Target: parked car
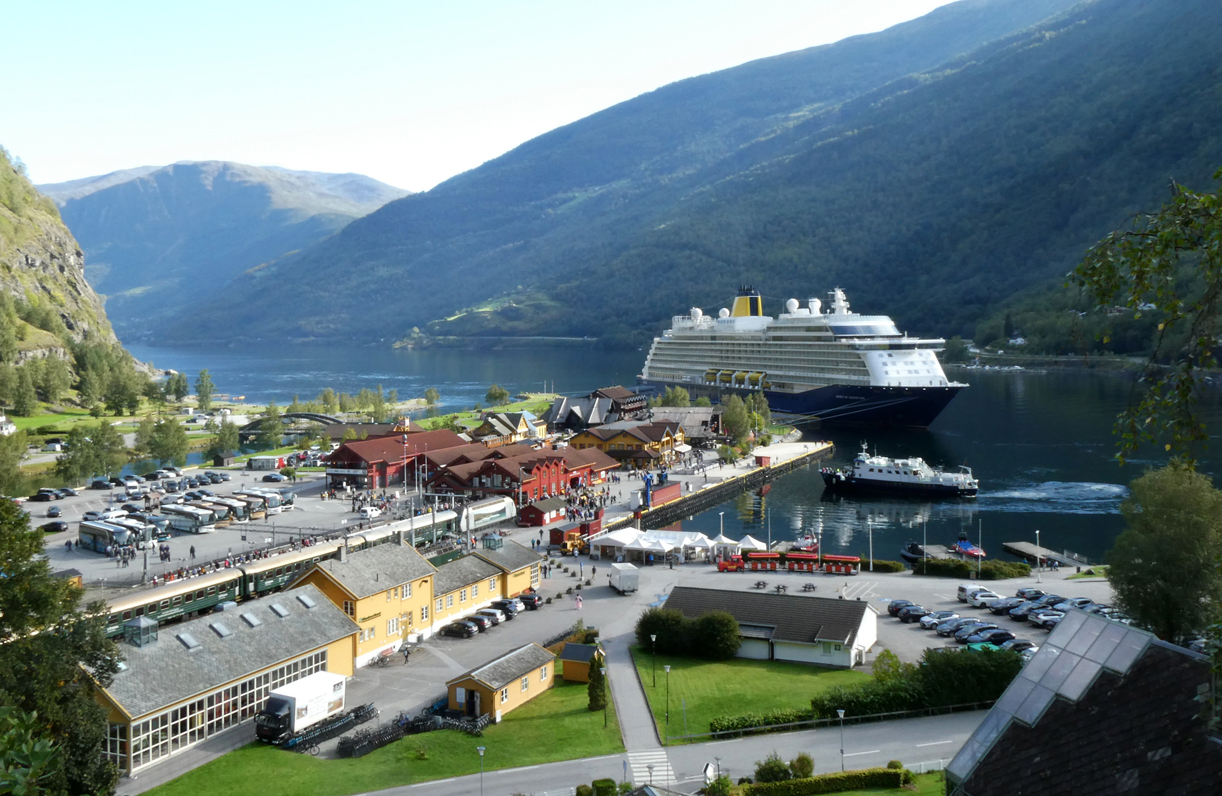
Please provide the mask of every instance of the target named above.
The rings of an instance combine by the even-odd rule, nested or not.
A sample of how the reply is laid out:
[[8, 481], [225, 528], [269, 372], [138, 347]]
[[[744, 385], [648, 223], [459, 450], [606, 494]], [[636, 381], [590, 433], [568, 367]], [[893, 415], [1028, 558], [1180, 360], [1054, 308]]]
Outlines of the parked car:
[[287, 477], [279, 473], [269, 473], [264, 475], [262, 479], [265, 482], [282, 482], [288, 480]]
[[1014, 634], [1007, 630], [996, 628], [986, 630], [982, 630], [968, 637], [968, 643], [987, 643], [998, 645], [1011, 640], [1015, 638]]
[[99, 479], [93, 479], [89, 488], [94, 489], [106, 490], [111, 488], [111, 484], [105, 479], [97, 478]]
[[1008, 615], [1010, 610], [1027, 601], [1022, 598], [1016, 596], [1011, 598], [1005, 598], [993, 601], [988, 607], [991, 613], [1001, 615]]
[[52, 505], [47, 511], [45, 516], [48, 518], [57, 518], [61, 516], [61, 507], [57, 505]]
[[968, 603], [974, 607], [981, 608], [986, 607], [996, 600], [1003, 599], [998, 593], [986, 590], [975, 592], [968, 598]]
[[905, 600], [891, 600], [887, 606], [888, 614], [893, 617], [897, 616], [901, 609], [914, 605], [913, 601]]
[[908, 623], [919, 621], [924, 616], [931, 612], [922, 606], [916, 605], [910, 605], [900, 610], [897, 615], [901, 622]]
[[183, 470], [175, 466], [169, 466], [162, 468], [166, 471], [172, 473], [177, 477], [181, 477], [183, 474]]
[[1065, 614], [1055, 614], [1047, 617], [1043, 622], [1041, 626], [1044, 630], [1051, 631], [1064, 619]]
[[472, 638], [478, 631], [472, 623], [464, 621], [459, 621], [447, 625], [441, 628], [438, 632], [442, 635], [464, 638]]
[[1017, 589], [1016, 596], [1025, 600], [1034, 600], [1046, 594], [1042, 589], [1031, 587]]
[[69, 526], [68, 523], [61, 521], [54, 521], [43, 524], [38, 529], [45, 533], [57, 533], [69, 530]]
[[524, 608], [519, 608], [520, 603], [515, 601], [502, 599], [503, 600], [495, 600], [490, 603], [491, 607], [501, 611], [505, 613], [509, 619], [515, 618]]
[[485, 616], [492, 620], [494, 624], [500, 624], [505, 621], [508, 621], [506, 615], [500, 610], [492, 608], [486, 608], [479, 611], [474, 615], [480, 615]]
[[74, 497], [80, 495], [75, 489], [69, 488], [62, 488], [56, 491], [61, 498], [68, 497]]
[[1090, 598], [1081, 597], [1067, 599], [1060, 603], [1056, 603], [1051, 606], [1055, 609], [1062, 611], [1067, 611], [1071, 608], [1080, 608], [1093, 602]]
[[1011, 619], [1018, 621], [1026, 621], [1029, 613], [1033, 610], [1037, 610], [1044, 607], [1036, 600], [1031, 600], [1025, 602], [1014, 608], [1010, 609], [1007, 613]]
[[1038, 650], [1038, 646], [1032, 641], [1025, 639], [1015, 638], [1001, 644], [1000, 649], [1016, 652], [1021, 652], [1028, 649]]
[[955, 633], [955, 640], [959, 643], [966, 643], [970, 637], [985, 630], [989, 630], [996, 629], [998, 626], [992, 623], [985, 622], [981, 622], [974, 625], [966, 625]]
[[124, 503], [120, 508], [124, 511], [130, 514], [133, 513], [138, 513], [142, 511], [142, 507], [136, 505], [131, 503]]
[[936, 631], [939, 636], [951, 636], [961, 628], [969, 623], [974, 624], [980, 624], [982, 620], [966, 617], [959, 617], [946, 621], [940, 624], [936, 627]]
[[1057, 595], [1050, 594], [1046, 594], [1027, 605], [1021, 606], [1011, 611], [1011, 617], [1021, 620], [1029, 620], [1030, 613], [1043, 609], [1048, 608], [1054, 603], [1062, 602], [1064, 598]]
[[545, 604], [543, 597], [535, 593], [526, 593], [528, 594], [519, 595], [519, 598], [528, 610], [536, 610]]
[[231, 480], [230, 474], [226, 473], [220, 473], [219, 475], [222, 482], [227, 482]]
[[123, 487], [125, 484], [124, 479], [118, 476], [113, 476], [108, 479], [109, 484], [115, 487]]
[[938, 611], [926, 615], [920, 618], [919, 623], [922, 628], [927, 630], [934, 629], [940, 624], [947, 621], [959, 618], [958, 614], [952, 611]]
[[962, 602], [968, 602], [972, 593], [979, 591], [987, 591], [989, 588], [974, 584], [963, 584], [958, 587], [957, 594], [957, 598]]
[[51, 502], [56, 499], [54, 493], [44, 492], [39, 492], [32, 495], [27, 499], [31, 502]]
[[123, 477], [125, 483], [131, 483], [140, 484], [144, 483], [144, 479], [141, 476], [133, 474], [128, 475]]
[[474, 624], [479, 632], [482, 632], [489, 629], [494, 626], [495, 623], [489, 617], [478, 614], [467, 616], [466, 620]]
[[1049, 628], [1055, 624], [1055, 622], [1049, 624], [1050, 620], [1056, 619], [1057, 622], [1065, 614], [1062, 612], [1046, 608], [1029, 615], [1028, 620], [1032, 626], [1044, 628]]
[[159, 471], [150, 472], [141, 475], [145, 482], [151, 481], [155, 481], [160, 480], [163, 474]]
[[92, 510], [90, 511], [86, 511], [82, 516], [82, 521], [95, 521], [101, 519], [101, 511]]
[[196, 490], [206, 498], [211, 497], [215, 497], [215, 493], [208, 489], [204, 488], [200, 488]]

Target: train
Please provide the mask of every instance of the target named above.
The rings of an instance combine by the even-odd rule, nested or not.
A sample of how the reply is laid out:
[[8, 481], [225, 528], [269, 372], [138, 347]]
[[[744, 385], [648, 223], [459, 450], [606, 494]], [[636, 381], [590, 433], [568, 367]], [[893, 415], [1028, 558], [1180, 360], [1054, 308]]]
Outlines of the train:
[[441, 511], [417, 516], [349, 534], [343, 538], [309, 545], [298, 550], [244, 563], [199, 576], [171, 580], [160, 586], [139, 591], [108, 602], [105, 624], [106, 636], [113, 638], [122, 637], [124, 622], [145, 615], [161, 624], [214, 610], [221, 603], [238, 602], [263, 596], [283, 588], [305, 572], [316, 562], [337, 557], [345, 543], [352, 552], [396, 540], [398, 533], [403, 532], [430, 543], [448, 535], [465, 532], [462, 519], [470, 521], [471, 515], [462, 516], [456, 511]]

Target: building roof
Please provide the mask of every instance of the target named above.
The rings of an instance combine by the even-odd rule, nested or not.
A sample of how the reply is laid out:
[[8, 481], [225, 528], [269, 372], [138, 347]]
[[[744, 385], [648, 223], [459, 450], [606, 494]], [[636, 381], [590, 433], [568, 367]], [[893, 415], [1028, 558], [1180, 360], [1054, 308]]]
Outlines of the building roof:
[[564, 646], [559, 656], [561, 660], [585, 663], [589, 663], [601, 650], [598, 645], [568, 642]]
[[[361, 628], [313, 586], [307, 585], [293, 590], [243, 603], [239, 608], [160, 628], [157, 640], [140, 648], [122, 643], [125, 667], [104, 691], [134, 719], [298, 656], [358, 632]], [[184, 635], [198, 644], [191, 650], [182, 639]], [[273, 604], [288, 610], [281, 612], [273, 610]]]
[[345, 459], [357, 458], [368, 463], [383, 461], [390, 463], [400, 463], [404, 461], [405, 455], [409, 457], [427, 451], [464, 445], [468, 442], [447, 428], [436, 430], [360, 440], [350, 440], [329, 455], [328, 461], [341, 461]]
[[865, 601], [832, 599], [817, 597], [675, 586], [663, 607], [679, 611], [691, 619], [713, 611], [724, 611], [731, 614], [741, 625], [751, 630], [751, 637], [758, 637], [760, 628], [772, 628], [771, 638], [775, 641], [810, 643], [825, 641], [852, 645], [869, 607]]
[[537, 644], [530, 643], [449, 681], [448, 685], [470, 678], [474, 679], [494, 690], [501, 688], [555, 660], [555, 655]]
[[478, 550], [474, 553], [507, 572], [513, 572], [543, 561], [545, 557], [515, 542], [506, 540], [500, 549], [492, 549], [484, 548]]
[[357, 598], [367, 597], [404, 583], [434, 574], [438, 571], [411, 547], [391, 542], [377, 545], [368, 549], [345, 553], [344, 560], [332, 559], [318, 562], [317, 568], [331, 577]]
[[556, 511], [565, 507], [566, 501], [564, 497], [557, 496], [536, 501], [527, 507], [532, 508], [540, 512], [544, 513]]
[[476, 556], [468, 554], [441, 565], [437, 567], [437, 572], [434, 584], [434, 595], [442, 595], [471, 585], [500, 574], [500, 569], [488, 562]]
[[683, 430], [686, 437], [693, 438], [705, 437], [712, 433], [710, 429], [715, 416], [720, 414], [721, 409], [710, 407], [652, 407], [650, 411], [650, 418], [655, 421], [666, 421], [678, 423]]
[[1222, 746], [1210, 740], [1198, 696], [1210, 693], [1210, 662], [1207, 657], [1158, 640], [1149, 633], [1073, 609], [1065, 617], [1006, 690], [948, 767], [948, 779], [973, 795], [1004, 794], [1017, 796], [1069, 793], [1085, 796], [1124, 793], [1216, 794], [1222, 781]]

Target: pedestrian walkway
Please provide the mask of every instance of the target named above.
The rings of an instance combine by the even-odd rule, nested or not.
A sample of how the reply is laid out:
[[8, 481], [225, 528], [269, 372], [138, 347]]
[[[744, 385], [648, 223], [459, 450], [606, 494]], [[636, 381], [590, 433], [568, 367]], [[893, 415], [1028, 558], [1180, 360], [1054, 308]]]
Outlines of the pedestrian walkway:
[[662, 748], [656, 726], [630, 654], [629, 647], [632, 635], [622, 635], [604, 643], [613, 700], [625, 748], [629, 752]]
[[628, 752], [628, 758], [633, 784], [638, 785], [653, 784], [664, 787], [670, 787], [677, 783], [675, 774], [669, 762], [666, 751], [660, 748], [656, 750]]

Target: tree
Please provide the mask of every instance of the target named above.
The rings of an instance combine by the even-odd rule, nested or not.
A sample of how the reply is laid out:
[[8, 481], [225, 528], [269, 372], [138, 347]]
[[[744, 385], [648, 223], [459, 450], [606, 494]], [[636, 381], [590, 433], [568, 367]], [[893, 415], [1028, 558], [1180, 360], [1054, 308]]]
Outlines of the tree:
[[735, 447], [742, 448], [746, 446], [748, 437], [751, 431], [750, 416], [743, 400], [738, 395], [731, 395], [723, 404], [722, 422], [723, 430], [732, 440]]
[[72, 378], [71, 369], [65, 361], [56, 357], [52, 357], [43, 361], [37, 385], [37, 389], [42, 399], [48, 403], [57, 403], [71, 385]]
[[425, 389], [424, 398], [427, 406], [431, 407], [436, 405], [440, 399], [440, 395], [437, 389], [433, 387]]
[[588, 707], [591, 712], [604, 710], [607, 704], [606, 685], [606, 679], [602, 673], [598, 659], [592, 659], [589, 666], [588, 693]]
[[27, 436], [22, 430], [13, 434], [0, 437], [0, 494], [11, 495], [25, 494], [26, 489], [26, 476], [20, 465], [23, 456], [27, 450]]
[[161, 464], [173, 463], [181, 466], [185, 464], [189, 445], [187, 435], [183, 426], [175, 418], [169, 418], [158, 421], [155, 425], [150, 450], [151, 456]]
[[156, 421], [150, 416], [145, 416], [138, 425], [135, 433], [133, 449], [133, 453], [138, 457], [142, 458], [151, 457], [153, 445], [154, 436], [156, 432]]
[[1222, 557], [1222, 492], [1214, 488], [1209, 478], [1175, 462], [1163, 468], [1149, 471], [1130, 484], [1130, 496], [1120, 505], [1127, 525], [1108, 554], [1109, 578], [1119, 605], [1138, 623], [1166, 641], [1179, 642], [1222, 618], [1222, 573], [1218, 565]]
[[206, 412], [210, 411], [212, 406], [212, 399], [215, 389], [208, 370], [204, 369], [199, 372], [195, 385], [198, 406], [201, 411]]
[[297, 413], [305, 411], [297, 395], [294, 393], [293, 399], [289, 406], [286, 409], [286, 413]]
[[696, 407], [711, 407], [712, 403], [710, 399], [706, 396], [701, 396], [694, 401], [692, 405]]
[[338, 401], [334, 390], [328, 387], [323, 389], [318, 396], [318, 400], [322, 406], [323, 413], [332, 414], [338, 411], [339, 407]]
[[[5, 577], [0, 578], [0, 636], [6, 640], [0, 647], [0, 704], [37, 716], [32, 734], [34, 743], [53, 744], [58, 754], [43, 760], [45, 777], [37, 784], [46, 793], [99, 794], [112, 793], [119, 773], [103, 756], [107, 725], [106, 713], [93, 697], [94, 682], [107, 687], [118, 669], [118, 648], [105, 637], [103, 626], [96, 614], [103, 611], [100, 603], [87, 612], [80, 611], [81, 590], [52, 576], [49, 563], [44, 559], [42, 533], [28, 529], [28, 517], [12, 501], [0, 501], [0, 560], [4, 561]], [[12, 721], [0, 731], [14, 731]], [[19, 725], [15, 730], [19, 736], [25, 732]]]
[[721, 775], [707, 785], [704, 792], [706, 796], [731, 796], [733, 785], [731, 778], [727, 775]]
[[14, 707], [0, 707], [0, 787], [17, 796], [30, 796], [47, 792], [39, 783], [47, 779], [58, 755], [55, 743], [41, 735], [37, 713], [26, 713]]
[[56, 473], [69, 482], [78, 482], [90, 476], [118, 472], [128, 460], [128, 453], [121, 436], [115, 428], [105, 421], [94, 426], [76, 425], [69, 432], [66, 452], [57, 458]]
[[186, 376], [181, 372], [176, 372], [168, 378], [166, 385], [166, 395], [172, 395], [176, 402], [182, 402], [185, 397], [189, 394], [189, 388]]
[[501, 405], [507, 402], [510, 396], [509, 391], [495, 383], [487, 391], [485, 398], [490, 407]]
[[280, 412], [275, 401], [271, 401], [264, 413], [264, 417], [259, 424], [259, 428], [255, 441], [256, 446], [263, 449], [271, 449], [279, 446], [283, 436], [283, 425], [280, 418]]
[[240, 448], [240, 438], [238, 426], [225, 417], [219, 426], [215, 437], [207, 449], [208, 454], [213, 457], [224, 454], [236, 453]]
[[[1222, 308], [1222, 194], [1198, 193], [1172, 182], [1172, 199], [1157, 212], [1136, 215], [1129, 230], [1112, 232], [1089, 252], [1070, 278], [1101, 308], [1123, 307], [1135, 314], [1152, 313], [1159, 319], [1156, 343], [1144, 374], [1145, 390], [1118, 416], [1119, 461], [1135, 453], [1143, 442], [1155, 442], [1162, 437], [1166, 450], [1192, 464], [1194, 448], [1207, 442], [1208, 434], [1196, 411], [1205, 370], [1218, 367], [1214, 349], [1219, 330], [1219, 313]], [[1168, 370], [1159, 365], [1164, 359], [1172, 363]], [[1222, 169], [1213, 178], [1222, 180]]]
[[782, 760], [777, 752], [773, 751], [762, 761], [757, 761], [754, 780], [758, 783], [781, 782], [791, 779], [793, 775], [787, 764]]
[[164, 407], [167, 399], [166, 386], [150, 379], [145, 382], [143, 389], [143, 397], [153, 404], [157, 406], [159, 414]]
[[956, 335], [947, 340], [942, 356], [943, 362], [950, 363], [958, 363], [967, 362], [970, 357], [970, 353], [966, 344], [961, 337]]
[[673, 387], [667, 387], [660, 401], [660, 406], [675, 407], [687, 407], [691, 405], [689, 392], [684, 388], [677, 385]]
[[790, 771], [795, 779], [808, 778], [813, 776], [814, 766], [813, 758], [808, 754], [804, 752], [799, 754], [789, 762]]
[[104, 397], [107, 411], [117, 416], [122, 414], [126, 410], [134, 414], [139, 405], [141, 385], [134, 370], [127, 368], [112, 370], [107, 379]]
[[25, 367], [17, 368], [17, 386], [13, 401], [12, 414], [25, 417], [33, 416], [37, 410], [37, 395], [29, 372]]
[[701, 616], [695, 620], [692, 635], [693, 641], [699, 641], [701, 656], [711, 660], [729, 660], [737, 655], [741, 642], [741, 638], [738, 622], [726, 611], [712, 611]]

